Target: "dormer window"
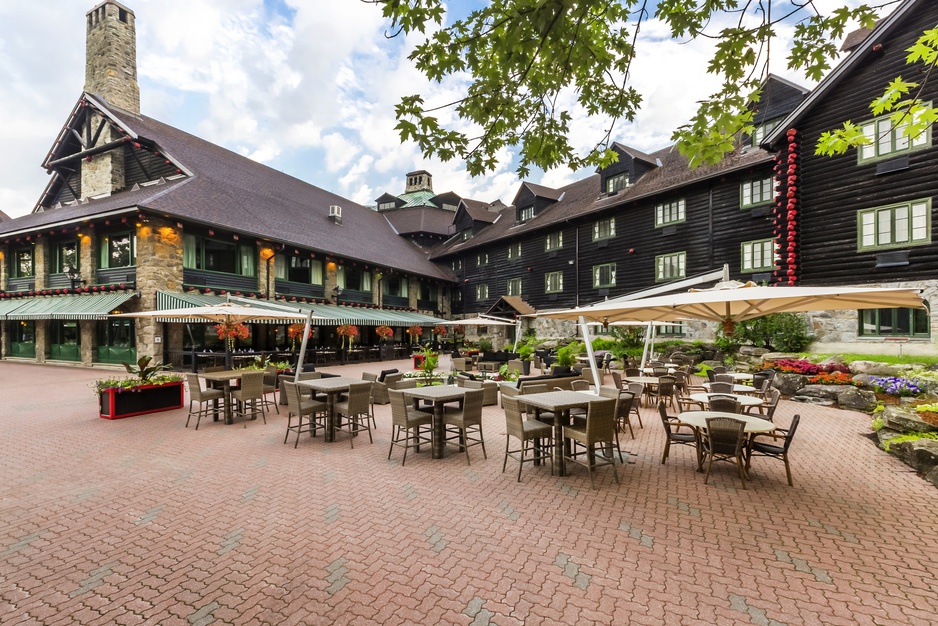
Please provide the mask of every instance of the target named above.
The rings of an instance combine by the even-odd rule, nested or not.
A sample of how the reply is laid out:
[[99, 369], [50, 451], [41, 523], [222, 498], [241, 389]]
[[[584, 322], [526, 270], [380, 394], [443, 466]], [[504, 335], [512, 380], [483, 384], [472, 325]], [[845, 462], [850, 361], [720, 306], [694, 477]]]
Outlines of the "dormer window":
[[388, 202], [378, 203], [378, 209], [379, 211], [395, 209], [396, 204], [393, 200]]
[[534, 206], [533, 205], [526, 207], [519, 209], [518, 220], [520, 222], [525, 222], [534, 218]]
[[765, 121], [765, 122], [755, 128], [751, 137], [751, 147], [758, 147], [769, 133], [777, 127], [784, 118], [776, 118], [774, 119]]
[[473, 235], [471, 227], [470, 229], [466, 229], [462, 231], [461, 236], [462, 234], [462, 241], [466, 241], [470, 239]]
[[624, 188], [628, 187], [629, 183], [628, 172], [624, 172], [610, 177], [606, 180], [606, 193], [613, 194]]

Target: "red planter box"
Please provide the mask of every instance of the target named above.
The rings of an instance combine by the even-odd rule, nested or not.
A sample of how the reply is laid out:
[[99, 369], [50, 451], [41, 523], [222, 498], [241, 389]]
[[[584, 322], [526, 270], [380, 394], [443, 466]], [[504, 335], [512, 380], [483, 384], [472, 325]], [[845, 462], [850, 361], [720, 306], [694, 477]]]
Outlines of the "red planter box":
[[99, 395], [100, 410], [100, 417], [107, 419], [118, 419], [138, 415], [177, 409], [184, 407], [184, 391], [183, 380], [159, 385], [143, 385], [132, 390], [109, 389], [104, 391]]

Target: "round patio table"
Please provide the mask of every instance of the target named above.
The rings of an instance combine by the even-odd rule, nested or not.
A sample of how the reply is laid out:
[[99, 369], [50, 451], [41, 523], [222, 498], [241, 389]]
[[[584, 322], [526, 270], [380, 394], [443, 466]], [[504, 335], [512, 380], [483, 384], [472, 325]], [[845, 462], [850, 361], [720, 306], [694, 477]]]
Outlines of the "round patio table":
[[750, 395], [732, 394], [706, 393], [693, 393], [688, 396], [688, 399], [705, 404], [709, 404], [709, 398], [712, 396], [728, 396], [737, 400], [742, 407], [748, 407], [759, 406], [765, 403], [762, 399]]

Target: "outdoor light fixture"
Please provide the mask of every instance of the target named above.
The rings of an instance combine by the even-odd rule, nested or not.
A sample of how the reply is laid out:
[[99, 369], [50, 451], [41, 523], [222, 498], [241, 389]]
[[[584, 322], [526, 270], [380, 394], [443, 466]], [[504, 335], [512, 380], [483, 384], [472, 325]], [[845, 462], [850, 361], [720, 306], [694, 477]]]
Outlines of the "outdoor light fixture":
[[337, 285], [337, 286], [333, 288], [332, 293], [333, 302], [337, 304], [338, 298], [343, 292], [343, 289]]
[[73, 265], [69, 265], [66, 269], [66, 274], [71, 283], [71, 288], [74, 289], [76, 288], [78, 284], [84, 284], [86, 281], [82, 279], [80, 273]]

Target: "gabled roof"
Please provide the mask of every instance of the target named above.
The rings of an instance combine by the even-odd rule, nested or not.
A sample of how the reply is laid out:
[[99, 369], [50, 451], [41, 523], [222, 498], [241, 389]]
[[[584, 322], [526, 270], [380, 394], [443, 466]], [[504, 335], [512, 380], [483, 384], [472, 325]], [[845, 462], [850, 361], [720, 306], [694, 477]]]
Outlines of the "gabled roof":
[[434, 192], [430, 190], [420, 190], [403, 194], [398, 198], [403, 201], [402, 208], [424, 206], [438, 208], [436, 204], [431, 201], [435, 196]]
[[624, 153], [629, 155], [636, 160], [642, 161], [654, 167], [659, 165], [658, 159], [631, 147], [614, 141], [613, 147], [617, 148]]
[[463, 210], [469, 215], [472, 220], [491, 224], [497, 219], [498, 215], [497, 211], [503, 210], [504, 206], [499, 200], [492, 203], [487, 203], [470, 199], [462, 198], [456, 212]]
[[[850, 71], [861, 63], [871, 55], [875, 53], [870, 46], [864, 46], [855, 50], [835, 68], [824, 77], [818, 85], [804, 101], [793, 111], [784, 120], [776, 129], [769, 133], [762, 145], [772, 146], [786, 133], [788, 129], [796, 125], [810, 110], [848, 75]], [[876, 26], [866, 40], [874, 40], [883, 38], [906, 17], [912, 14], [913, 9], [918, 5], [923, 4], [925, 0], [907, 0], [889, 15], [877, 22]]]
[[448, 210], [426, 206], [422, 207], [413, 207], [405, 209], [388, 210], [381, 212], [399, 234], [404, 235], [423, 233], [442, 235], [449, 235], [453, 216], [453, 212]]
[[[397, 235], [382, 214], [151, 118], [125, 111], [101, 102], [107, 114], [134, 135], [159, 147], [161, 153], [170, 154], [192, 173], [190, 177], [132, 191], [125, 191], [75, 206], [53, 209], [0, 223], [0, 234], [57, 223], [64, 220], [97, 217], [112, 211], [140, 208], [177, 219], [200, 223], [381, 266], [388, 266], [419, 275], [449, 280], [448, 272], [429, 261], [426, 254], [406, 239]], [[330, 204], [344, 208], [341, 226], [328, 219]]]
[[513, 312], [518, 315], [530, 315], [536, 313], [537, 310], [519, 296], [501, 296], [497, 302], [493, 306], [489, 308], [485, 314], [498, 317], [500, 313]]
[[[562, 192], [552, 188], [526, 181], [522, 183], [522, 188], [526, 188], [530, 190], [533, 195], [538, 198], [543, 198], [556, 201], [562, 196]], [[522, 192], [519, 189], [519, 194]], [[515, 198], [517, 199], [517, 194]]]

